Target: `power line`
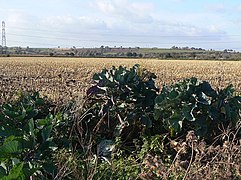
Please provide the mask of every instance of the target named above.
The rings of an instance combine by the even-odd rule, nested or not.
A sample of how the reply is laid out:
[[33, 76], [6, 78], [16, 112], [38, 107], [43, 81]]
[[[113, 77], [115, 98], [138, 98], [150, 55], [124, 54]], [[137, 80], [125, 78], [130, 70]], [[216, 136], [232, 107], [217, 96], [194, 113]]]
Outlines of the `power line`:
[[143, 34], [124, 34], [107, 32], [107, 33], [100, 32], [96, 33], [86, 32], [76, 32], [70, 31], [66, 32], [62, 31], [58, 31], [54, 30], [55, 31], [40, 29], [34, 29], [18, 27], [11, 26], [10, 28], [12, 28], [15, 30], [23, 30], [39, 32], [46, 32], [55, 34], [57, 33], [64, 34], [81, 35], [103, 35], [112, 36], [129, 37], [165, 37], [171, 37], [175, 38], [182, 37], [195, 37], [193, 38], [200, 37], [213, 37], [211, 38], [218, 37], [223, 37], [227, 36], [232, 37], [241, 37], [241, 34], [228, 34], [224, 33], [220, 34], [200, 35], [161, 35]]
[[45, 43], [40, 43], [25, 41], [19, 41], [11, 40], [7, 42], [14, 43], [21, 43], [28, 44], [41, 45], [55, 46], [66, 46], [64, 45], [60, 45]]
[[[13, 37], [23, 37], [41, 39], [44, 41], [49, 40], [49, 41], [54, 40], [69, 41], [69, 43], [62, 43], [66, 45], [46, 43], [36, 42], [10, 41], [8, 42], [23, 43], [31, 43], [28, 45], [32, 45], [59, 46], [77, 46], [77, 44], [82, 43], [79, 47], [83, 47], [83, 43], [88, 43], [93, 42], [101, 44], [108, 43], [115, 43], [115, 45], [122, 45], [132, 44], [133, 46], [134, 42], [138, 47], [138, 44], [146, 44], [147, 47], [152, 46], [167, 45], [184, 46], [216, 44], [218, 45], [223, 44], [240, 43], [240, 41], [236, 40], [224, 41], [225, 36], [234, 37], [241, 37], [241, 35], [235, 34], [228, 35], [226, 34], [204, 35], [156, 35], [148, 34], [138, 35], [122, 34], [106, 33], [100, 32], [96, 33], [92, 32], [67, 32], [52, 30], [54, 31], [48, 30], [34, 29], [19, 27], [10, 27], [20, 31], [24, 30], [44, 33], [46, 35], [34, 35], [24, 34], [12, 33], [8, 33], [8, 36]], [[75, 38], [66, 38], [65, 34], [78, 35], [90, 35], [91, 37], [89, 38], [85, 36], [83, 40], [82, 36], [81, 39]], [[168, 39], [161, 39], [162, 41], [167, 40], [171, 42], [158, 42], [158, 38], [170, 38]], [[146, 37], [155, 38], [155, 42], [153, 39], [147, 40], [140, 40]], [[110, 40], [106, 39], [110, 36], [115, 36], [115, 40]], [[241, 49], [239, 48], [229, 48], [230, 49]], [[56, 36], [59, 32], [59, 36], [57, 38]], [[179, 38], [187, 38], [185, 39], [177, 39]], [[124, 37], [121, 39], [117, 37]], [[218, 38], [219, 40], [213, 41]], [[207, 38], [213, 38], [208, 40]], [[47, 35], [46, 33], [51, 33]], [[127, 40], [125, 39], [130, 38]], [[226, 49], [227, 47], [223, 48]], [[59, 37], [64, 36], [65, 37]]]
[[[32, 44], [36, 45], [51, 46], [58, 47], [59, 46], [63, 47], [67, 47], [69, 46], [65, 44], [56, 44], [42, 43], [31, 42], [27, 41], [28, 42], [24, 41], [26, 42], [20, 41], [10, 41], [8, 42], [15, 43], [19, 43]], [[231, 49], [241, 50], [241, 48], [228, 48]], [[77, 45], [74, 46], [78, 47], [82, 47], [83, 46]], [[220, 46], [220, 49], [227, 49], [225, 48], [221, 48]], [[70, 46], [71, 46], [73, 45], [68, 45]]]
[[[110, 40], [106, 40], [100, 39], [102, 40], [95, 39], [91, 39], [79, 40], [75, 38], [68, 38], [56, 37], [40, 36], [36, 36], [21, 34], [8, 33], [8, 35], [22, 37], [38, 38], [45, 39], [63, 40], [67, 41], [72, 40], [80, 42], [95, 42], [112, 43], [132, 43], [134, 42], [132, 41], [122, 41]], [[178, 44], [188, 43], [197, 44], [201, 44], [214, 43], [218, 44], [235, 43], [240, 43], [240, 41], [212, 41], [194, 42], [180, 42], [180, 39], [179, 42], [175, 42], [165, 43], [150, 41], [135, 41], [134, 43], [149, 43], [154, 44], [152, 43], [165, 44], [169, 44], [173, 43]]]

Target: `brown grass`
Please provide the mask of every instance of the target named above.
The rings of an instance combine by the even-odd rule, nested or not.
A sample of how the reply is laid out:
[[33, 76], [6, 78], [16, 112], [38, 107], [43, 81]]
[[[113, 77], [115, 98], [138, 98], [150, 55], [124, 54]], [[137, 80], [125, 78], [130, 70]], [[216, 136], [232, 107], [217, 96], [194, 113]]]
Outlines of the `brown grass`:
[[170, 84], [178, 80], [194, 76], [202, 80], [207, 80], [216, 88], [227, 86], [229, 84], [233, 84], [237, 91], [241, 92], [241, 61], [217, 61], [171, 60], [135, 59], [117, 59], [83, 58], [76, 58], [28, 57], [9, 57], [7, 58], [0, 58], [0, 90], [1, 102], [11, 99], [12, 95], [18, 90], [29, 91], [35, 90], [40, 91], [42, 95], [46, 95], [54, 101], [62, 104], [73, 98], [77, 98], [83, 95], [88, 87], [90, 87], [92, 75], [104, 68], [108, 68], [115, 66], [124, 65], [128, 67], [132, 66], [135, 64], [140, 64], [157, 75], [157, 83], [160, 87], [164, 84]]
[[213, 179], [226, 179], [224, 180], [234, 179], [239, 180], [241, 177], [241, 142], [240, 138], [236, 137], [235, 134], [239, 132], [241, 126], [240, 122], [234, 130], [226, 129], [219, 137], [221, 145], [211, 145], [207, 146], [204, 140], [198, 140], [193, 131], [188, 132], [187, 136], [185, 141], [175, 142], [175, 147], [174, 148], [177, 152], [176, 156], [171, 165], [172, 166], [167, 167], [158, 156], [154, 157], [150, 155], [146, 157], [145, 165], [147, 170], [141, 174], [142, 179], [152, 179], [154, 174], [163, 179], [170, 179], [171, 176], [174, 179], [188, 179], [192, 180]]

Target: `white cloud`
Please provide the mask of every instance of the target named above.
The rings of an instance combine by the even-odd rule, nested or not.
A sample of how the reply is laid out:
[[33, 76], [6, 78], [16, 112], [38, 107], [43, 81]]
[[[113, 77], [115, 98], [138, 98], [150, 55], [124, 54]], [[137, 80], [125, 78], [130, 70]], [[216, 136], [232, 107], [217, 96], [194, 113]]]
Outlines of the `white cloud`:
[[238, 9], [241, 13], [241, 3], [238, 7]]
[[106, 29], [106, 25], [104, 21], [98, 18], [93, 17], [79, 16], [81, 17], [69, 16], [50, 16], [52, 17], [47, 17], [43, 19], [42, 18], [41, 25], [45, 27], [58, 29], [60, 31], [62, 30], [67, 31], [67, 30], [71, 32], [75, 31], [76, 32], [96, 30]]
[[10, 10], [6, 10], [5, 13], [6, 18], [5, 20], [8, 24], [8, 25], [12, 26], [16, 26], [16, 27], [20, 25], [22, 26], [26, 24], [28, 24], [28, 22], [29, 22], [31, 18], [26, 12], [15, 9], [8, 9]]
[[92, 3], [92, 7], [93, 7], [100, 11], [100, 12], [105, 14], [106, 16], [116, 18], [120, 18], [123, 20], [127, 21], [138, 22], [139, 23], [148, 21], [148, 22], [152, 21], [152, 17], [150, 16], [151, 12], [153, 9], [153, 5], [152, 3], [148, 3], [132, 2], [128, 0], [96, 0]]
[[209, 12], [216, 13], [223, 13], [228, 12], [228, 7], [223, 3], [216, 3], [212, 4], [206, 6], [208, 7], [206, 7]]
[[169, 1], [180, 3], [186, 1], [184, 0], [171, 0]]
[[105, 13], [109, 14], [110, 13], [115, 13], [116, 9], [112, 3], [110, 2], [112, 1], [104, 0], [100, 0], [102, 1], [97, 1], [93, 4], [97, 5], [97, 6], [99, 9], [100, 10]]

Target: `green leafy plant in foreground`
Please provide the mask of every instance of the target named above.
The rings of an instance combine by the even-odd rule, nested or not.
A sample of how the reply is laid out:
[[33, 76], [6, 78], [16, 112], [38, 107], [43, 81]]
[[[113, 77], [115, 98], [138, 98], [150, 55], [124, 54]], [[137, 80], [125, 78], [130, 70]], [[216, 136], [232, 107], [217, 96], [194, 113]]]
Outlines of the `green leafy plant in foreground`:
[[1, 162], [0, 169], [0, 179], [8, 178], [13, 179], [17, 177], [21, 179], [25, 179], [33, 174], [37, 172], [41, 174], [45, 173], [54, 173], [55, 170], [53, 162], [51, 159], [52, 153], [58, 148], [53, 137], [53, 130], [58, 123], [59, 119], [50, 114], [49, 109], [49, 103], [44, 99], [40, 97], [38, 93], [33, 93], [29, 94], [20, 94], [18, 100], [12, 103], [2, 105], [0, 109], [0, 122], [1, 126], [0, 131], [0, 158]]
[[155, 105], [154, 116], [156, 120], [163, 124], [164, 128], [169, 131], [172, 137], [179, 135], [182, 133], [186, 134], [186, 132], [190, 130], [194, 130], [197, 135], [201, 137], [211, 137], [218, 134], [219, 126], [223, 125], [226, 129], [229, 125], [234, 127], [240, 118], [241, 100], [241, 96], [235, 96], [232, 86], [229, 86], [224, 89], [217, 92], [213, 89], [209, 83], [205, 81], [199, 81], [195, 78], [190, 78], [192, 79], [187, 79], [170, 86], [164, 86], [161, 92], [158, 96], [155, 101]]
[[113, 67], [112, 69], [108, 70], [104, 69], [101, 73], [98, 73], [93, 76], [94, 86], [88, 89], [86, 107], [88, 109], [92, 116], [86, 123], [90, 132], [94, 132], [103, 139], [108, 139], [113, 140], [117, 137], [121, 137], [128, 141], [132, 141], [136, 137], [138, 137], [152, 127], [153, 116], [154, 100], [156, 97], [159, 90], [155, 85], [155, 80], [156, 76], [152, 73], [142, 68], [138, 65], [135, 65], [128, 70], [127, 68], [121, 66], [118, 68]]

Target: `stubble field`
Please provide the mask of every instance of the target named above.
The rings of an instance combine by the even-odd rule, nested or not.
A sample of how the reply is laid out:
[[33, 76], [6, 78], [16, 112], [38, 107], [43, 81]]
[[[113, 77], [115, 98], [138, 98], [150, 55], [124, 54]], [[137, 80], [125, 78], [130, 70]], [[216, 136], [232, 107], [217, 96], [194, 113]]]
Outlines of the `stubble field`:
[[41, 94], [47, 96], [58, 104], [63, 104], [72, 99], [79, 98], [84, 96], [87, 88], [91, 85], [91, 79], [94, 73], [100, 72], [104, 68], [108, 68], [115, 66], [123, 65], [127, 67], [131, 67], [135, 64], [139, 64], [157, 75], [157, 85], [160, 87], [165, 84], [170, 84], [182, 79], [194, 76], [202, 80], [206, 80], [210, 82], [214, 88], [220, 88], [232, 84], [240, 94], [241, 90], [241, 61], [212, 61], [164, 60], [142, 59], [108, 59], [90, 58], [86, 59], [82, 58], [72, 58], [28, 57], [9, 57], [7, 58], [0, 58], [0, 94], [1, 98], [0, 103], [9, 100], [18, 91], [40, 91]]

